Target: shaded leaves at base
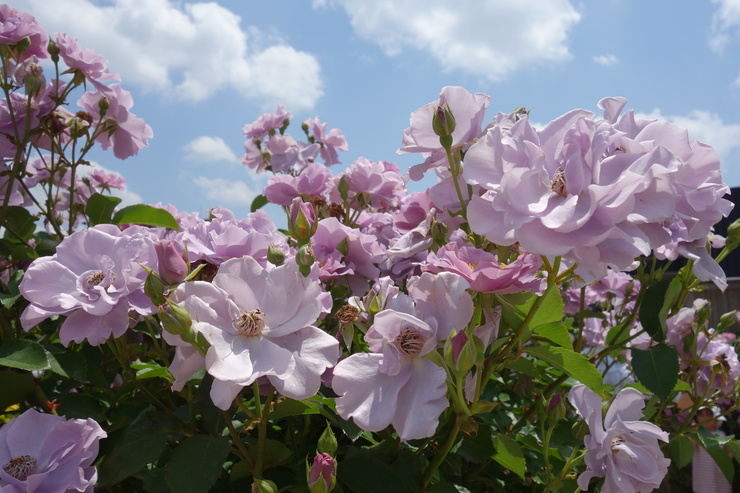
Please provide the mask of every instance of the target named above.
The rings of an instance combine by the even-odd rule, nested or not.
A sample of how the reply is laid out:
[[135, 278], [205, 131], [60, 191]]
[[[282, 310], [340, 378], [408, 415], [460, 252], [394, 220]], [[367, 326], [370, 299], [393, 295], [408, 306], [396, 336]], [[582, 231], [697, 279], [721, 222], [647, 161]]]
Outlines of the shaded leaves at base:
[[181, 423], [166, 414], [149, 409], [144, 411], [132, 422], [122, 430], [113, 433], [101, 444], [105, 450], [105, 456], [98, 469], [99, 479], [102, 484], [109, 485], [115, 484], [139, 471], [147, 464], [159, 458], [166, 448], [168, 439], [180, 439], [183, 435]]
[[206, 493], [218, 479], [223, 470], [223, 464], [230, 451], [230, 440], [226, 437], [217, 437], [206, 435], [194, 435], [183, 440], [175, 449], [167, 466], [166, 478], [171, 490], [183, 493]]

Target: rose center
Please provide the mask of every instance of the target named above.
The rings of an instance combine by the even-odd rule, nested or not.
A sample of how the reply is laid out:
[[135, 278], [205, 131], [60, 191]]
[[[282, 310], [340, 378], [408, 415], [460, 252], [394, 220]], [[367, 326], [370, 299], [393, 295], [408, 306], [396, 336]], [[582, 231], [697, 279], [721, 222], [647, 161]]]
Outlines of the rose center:
[[565, 174], [563, 168], [557, 168], [554, 173], [551, 185], [551, 190], [562, 197], [567, 197], [568, 193], [566, 187]]
[[421, 334], [415, 329], [410, 327], [405, 329], [398, 335], [394, 341], [394, 345], [404, 354], [409, 357], [414, 357], [419, 355], [424, 345], [425, 341]]
[[610, 447], [613, 454], [615, 454], [619, 452], [619, 448], [625, 441], [624, 437], [620, 435], [619, 435], [614, 438], [611, 441]]
[[[87, 289], [92, 290], [96, 286], [100, 285], [104, 281], [106, 277], [105, 273], [101, 270], [91, 272], [86, 282]], [[103, 288], [107, 288], [115, 282], [115, 275], [110, 271], [109, 278], [109, 282]]]
[[3, 470], [12, 477], [20, 481], [24, 481], [37, 470], [37, 460], [29, 455], [23, 455], [12, 459], [3, 466]]
[[258, 309], [242, 313], [233, 323], [234, 328], [240, 333], [247, 336], [255, 336], [261, 333], [265, 326], [265, 313]]

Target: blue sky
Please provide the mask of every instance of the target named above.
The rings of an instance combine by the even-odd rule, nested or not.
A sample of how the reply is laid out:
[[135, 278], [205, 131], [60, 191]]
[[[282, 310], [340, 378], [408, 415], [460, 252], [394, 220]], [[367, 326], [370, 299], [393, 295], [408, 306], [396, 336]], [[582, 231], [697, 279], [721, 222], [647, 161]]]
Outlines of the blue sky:
[[238, 162], [243, 152], [242, 127], [281, 103], [295, 115], [289, 132], [301, 137], [300, 121], [314, 116], [343, 131], [350, 145], [335, 173], [358, 157], [395, 162], [404, 170], [420, 161], [418, 156], [395, 154], [412, 111], [435, 99], [445, 85], [462, 85], [471, 92], [483, 92], [493, 97], [486, 117], [522, 106], [531, 110], [531, 119], [542, 124], [576, 107], [597, 111], [597, 101], [606, 96], [625, 96], [628, 108], [687, 127], [691, 137], [714, 146], [722, 156], [723, 176], [730, 186], [740, 186], [740, 0], [588, 0], [581, 2], [562, 0], [220, 0], [211, 2], [158, 0], [16, 0], [9, 5], [34, 15], [49, 34], [61, 31], [78, 38], [78, 43], [109, 58], [111, 71], [121, 75], [123, 87], [134, 94], [134, 112], [154, 129], [154, 139], [135, 157], [120, 162], [110, 153], [96, 153], [93, 158], [103, 167], [120, 172], [127, 180], [127, 201], [172, 203], [178, 210], [204, 213], [217, 204], [232, 209], [238, 216], [246, 214], [253, 197], [260, 192], [269, 176], [255, 174]]

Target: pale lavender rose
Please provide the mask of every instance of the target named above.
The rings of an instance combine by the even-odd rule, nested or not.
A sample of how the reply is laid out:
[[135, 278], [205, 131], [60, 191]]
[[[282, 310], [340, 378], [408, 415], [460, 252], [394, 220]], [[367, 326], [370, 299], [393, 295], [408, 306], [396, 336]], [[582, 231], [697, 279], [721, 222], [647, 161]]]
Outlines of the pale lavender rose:
[[100, 168], [95, 168], [88, 173], [87, 176], [95, 188], [100, 191], [110, 191], [111, 189], [124, 190], [126, 181], [122, 176], [115, 172], [104, 170]]
[[657, 228], [645, 228], [646, 224], [661, 224], [674, 213], [676, 200], [671, 177], [674, 155], [662, 147], [647, 149], [630, 141], [607, 120], [595, 120], [592, 113], [582, 110], [574, 110], [552, 121], [542, 131], [536, 131], [522, 114], [513, 125], [497, 125], [467, 151], [463, 173], [468, 183], [481, 185], [487, 192], [480, 197], [473, 197], [467, 210], [472, 230], [499, 245], [509, 245], [519, 242], [526, 251], [547, 256], [562, 256], [578, 263], [577, 272], [588, 282], [605, 276], [607, 265], [619, 270], [632, 270], [637, 256], [646, 255], [669, 236]]
[[20, 292], [30, 303], [21, 316], [22, 327], [27, 331], [53, 315], [67, 315], [60, 329], [60, 338], [65, 347], [72, 341], [79, 343], [86, 339], [92, 345], [98, 345], [106, 341], [110, 336], [119, 337], [129, 328], [129, 310], [145, 316], [154, 313], [154, 307], [143, 291], [143, 284], [147, 274], [141, 265], [157, 271], [157, 256], [151, 239], [141, 234], [125, 235], [114, 225], [100, 225], [75, 233], [64, 239], [53, 256], [36, 259], [28, 268], [20, 285]]
[[286, 111], [282, 105], [279, 105], [277, 109], [276, 113], [266, 113], [262, 115], [254, 122], [243, 127], [243, 133], [245, 137], [252, 139], [260, 139], [267, 135], [271, 131], [275, 131], [286, 125], [292, 117], [292, 113]]
[[540, 258], [529, 253], [523, 251], [511, 262], [507, 264], [499, 261], [497, 256], [492, 253], [481, 250], [467, 243], [452, 242], [445, 245], [435, 253], [430, 252], [427, 257], [427, 262], [421, 266], [422, 271], [435, 272], [447, 271], [456, 273], [462, 276], [469, 282], [472, 290], [482, 292], [494, 292], [500, 294], [510, 294], [525, 291], [542, 293], [547, 280], [537, 276], [541, 265]]
[[20, 62], [34, 55], [40, 58], [48, 58], [47, 46], [48, 42], [48, 38], [45, 32], [40, 26], [32, 15], [17, 10], [5, 4], [0, 5], [0, 45], [14, 45], [28, 38], [29, 44], [20, 56], [16, 61]]
[[330, 166], [334, 164], [340, 164], [337, 151], [348, 151], [348, 146], [346, 140], [339, 129], [333, 129], [326, 133], [327, 124], [321, 122], [317, 116], [316, 118], [305, 119], [304, 123], [310, 132], [314, 142], [321, 144], [320, 155], [326, 166]]
[[380, 431], [392, 424], [403, 441], [432, 436], [437, 428], [439, 416], [449, 404], [446, 398], [446, 372], [423, 356], [435, 348], [433, 330], [422, 321], [411, 316], [392, 311], [384, 311], [375, 316], [375, 330], [384, 333], [386, 350], [382, 353], [370, 353], [354, 354], [338, 363], [333, 372], [332, 387], [340, 397], [336, 400], [336, 411], [345, 419], [352, 418], [360, 428], [370, 431]]
[[[136, 155], [141, 148], [148, 146], [148, 140], [153, 137], [153, 131], [145, 121], [129, 111], [133, 104], [133, 99], [130, 92], [123, 90], [119, 84], [112, 84], [91, 92], [87, 92], [78, 100], [78, 105], [92, 116], [95, 124], [105, 126], [105, 130], [99, 132], [96, 141], [100, 143], [103, 150], [113, 147], [114, 155], [121, 160]], [[101, 117], [100, 103], [104, 98], [108, 106], [105, 116]]]
[[[625, 272], [618, 271], [608, 268], [606, 276], [591, 284], [585, 286], [584, 307], [592, 307], [597, 304], [602, 304], [601, 309], [607, 304], [618, 311], [631, 310], [634, 306], [635, 301], [640, 288], [640, 282]], [[580, 312], [581, 292], [581, 286], [575, 283], [563, 291], [566, 313], [573, 314]]]
[[92, 464], [98, 456], [99, 440], [107, 436], [99, 424], [92, 419], [66, 419], [60, 416], [40, 413], [30, 408], [19, 416], [4, 424], [0, 429], [0, 491], [10, 493], [33, 492], [37, 493], [78, 492], [92, 493], [97, 479], [97, 470]]
[[285, 173], [289, 172], [298, 173], [312, 163], [318, 154], [320, 149], [320, 144], [307, 144], [303, 142], [296, 141], [293, 137], [287, 134], [283, 135], [278, 134], [272, 136], [261, 144], [262, 159], [266, 161], [268, 167], [275, 173]]
[[216, 407], [227, 410], [241, 389], [263, 376], [283, 395], [293, 399], [301, 400], [315, 395], [320, 386], [322, 373], [335, 364], [339, 356], [339, 345], [336, 339], [313, 325], [323, 310], [320, 297], [322, 291], [318, 283], [301, 275], [296, 264], [288, 263], [268, 271], [249, 256], [230, 260], [222, 264], [212, 283], [197, 281], [181, 284], [175, 292], [178, 300], [182, 300], [192, 317], [194, 330], [202, 334], [210, 344], [205, 360], [207, 370], [215, 379], [210, 393]]
[[322, 196], [327, 189], [331, 179], [332, 175], [322, 163], [314, 163], [307, 166], [299, 175], [295, 176], [288, 174], [275, 175], [269, 179], [268, 184], [264, 190], [263, 195], [272, 203], [284, 206], [289, 206], [295, 197], [301, 197], [304, 201], [308, 201], [315, 196]]
[[579, 488], [585, 491], [589, 489], [589, 481], [595, 477], [604, 477], [603, 493], [623, 493], [648, 492], [659, 487], [667, 472], [670, 460], [666, 459], [659, 446], [658, 440], [668, 442], [669, 435], [654, 424], [642, 420], [642, 410], [645, 405], [643, 394], [636, 389], [628, 388], [622, 389], [612, 402], [602, 421], [602, 398], [582, 384], [577, 384], [570, 391], [568, 399], [588, 425], [590, 433], [583, 438], [587, 450], [585, 461], [587, 467], [586, 471], [580, 474], [577, 481]]
[[108, 70], [108, 60], [104, 57], [93, 50], [79, 47], [77, 43], [77, 38], [71, 37], [65, 33], [56, 33], [56, 45], [59, 50], [59, 54], [69, 68], [80, 72], [98, 89], [105, 89], [105, 86], [98, 81], [103, 80], [116, 80], [120, 81], [120, 76], [116, 74], [111, 74]]
[[340, 181], [344, 180], [347, 186], [347, 193], [350, 206], [356, 209], [360, 209], [368, 206], [381, 211], [385, 211], [397, 207], [406, 192], [405, 184], [400, 174], [399, 169], [396, 164], [385, 161], [372, 162], [365, 158], [360, 157], [349, 167], [345, 173], [334, 177], [334, 186], [330, 189], [329, 196], [333, 202], [342, 203], [342, 198], [338, 188]]
[[316, 232], [311, 239], [311, 244], [316, 260], [320, 267], [320, 277], [322, 281], [336, 280], [341, 283], [348, 284], [354, 294], [365, 293], [368, 287], [369, 281], [378, 279], [380, 271], [376, 265], [382, 258], [384, 254], [384, 249], [373, 236], [364, 234], [357, 230], [343, 225], [335, 218], [326, 218], [319, 221]]
[[445, 149], [441, 146], [439, 137], [434, 131], [432, 125], [433, 119], [440, 108], [450, 110], [455, 120], [455, 128], [452, 134], [452, 149], [466, 149], [480, 133], [485, 112], [490, 100], [490, 96], [480, 93], [472, 94], [460, 86], [447, 86], [442, 89], [439, 99], [424, 106], [411, 114], [410, 121], [410, 127], [404, 130], [402, 146], [397, 153], [413, 153], [418, 152], [427, 158], [425, 163], [411, 167], [410, 176], [412, 180], [420, 180], [426, 171], [440, 166], [445, 168], [448, 166]]
[[698, 365], [702, 368], [698, 371], [695, 386], [698, 393], [703, 395], [709, 387], [713, 391], [717, 390], [727, 393], [732, 392], [740, 375], [740, 362], [736, 351], [733, 346], [713, 337], [714, 330], [710, 330], [709, 334], [702, 332], [698, 334], [696, 340], [696, 355], [691, 358], [691, 363]]
[[27, 81], [26, 76], [30, 78], [28, 81], [35, 80], [39, 87], [46, 87], [47, 84], [45, 76], [43, 74], [43, 68], [40, 63], [37, 56], [33, 55], [14, 67], [9, 67], [9, 69], [12, 74], [12, 81], [19, 87], [24, 87]]
[[684, 342], [698, 327], [696, 325], [698, 312], [708, 306], [708, 300], [699, 298], [701, 299], [695, 299], [691, 307], [682, 307], [677, 313], [666, 320], [666, 325], [667, 329], [666, 336], [666, 342], [670, 345], [674, 346], [682, 355], [685, 353]]
[[248, 255], [259, 261], [262, 265], [266, 265], [268, 248], [273, 245], [288, 253], [287, 238], [277, 228], [264, 211], [259, 210], [249, 214], [246, 218], [238, 220], [231, 211], [223, 208], [214, 208], [210, 212], [212, 219], [208, 221], [204, 221], [196, 216], [191, 216], [180, 222], [183, 231], [177, 233], [174, 238], [179, 244], [187, 247], [189, 260], [192, 263], [204, 261], [214, 265], [218, 265], [231, 258], [237, 258]]
[[401, 200], [397, 210], [393, 211], [389, 211], [393, 220], [393, 227], [398, 233], [403, 234], [410, 231], [426, 220], [430, 210], [434, 207], [429, 194], [429, 190], [414, 192], [405, 195]]
[[[364, 336], [372, 353], [356, 353], [339, 362], [333, 371], [332, 388], [337, 393], [336, 410], [343, 419], [352, 418], [360, 428], [370, 431], [379, 431], [392, 424], [400, 438], [404, 441], [432, 436], [438, 425], [439, 416], [449, 404], [446, 395], [446, 371], [424, 356], [434, 350], [440, 341], [446, 339], [453, 330], [462, 330], [469, 322], [473, 312], [473, 301], [465, 290], [467, 282], [453, 273], [443, 273], [436, 275], [426, 273], [410, 283], [409, 296], [399, 294], [386, 302], [386, 309], [375, 315], [373, 324]], [[448, 306], [455, 306], [457, 310], [449, 310]]]

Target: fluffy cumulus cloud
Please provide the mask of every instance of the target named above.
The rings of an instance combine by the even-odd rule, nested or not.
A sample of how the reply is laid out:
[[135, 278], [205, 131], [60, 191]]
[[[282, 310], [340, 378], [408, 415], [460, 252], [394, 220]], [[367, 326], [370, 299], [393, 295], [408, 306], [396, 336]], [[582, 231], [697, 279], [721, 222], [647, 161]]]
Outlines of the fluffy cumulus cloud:
[[593, 61], [598, 64], [604, 66], [612, 66], [617, 64], [620, 62], [619, 58], [612, 54], [607, 54], [605, 55], [601, 55], [593, 57]]
[[459, 70], [495, 81], [503, 79], [519, 68], [545, 63], [562, 62], [571, 57], [568, 47], [568, 33], [580, 19], [580, 15], [568, 0], [525, 0], [502, 2], [482, 2], [476, 0], [365, 0], [314, 0], [313, 4], [315, 8], [339, 5], [347, 12], [356, 34], [379, 45], [390, 56], [411, 49], [424, 51], [437, 58], [445, 70]]
[[231, 206], [235, 206], [250, 205], [254, 199], [259, 193], [251, 188], [245, 183], [240, 181], [236, 181], [220, 178], [214, 178], [212, 179], [201, 176], [199, 176], [194, 179], [195, 184], [199, 186], [203, 191], [207, 199], [215, 201], [218, 205]]
[[183, 147], [186, 152], [186, 159], [200, 163], [215, 162], [222, 162], [239, 163], [239, 159], [236, 155], [220, 137], [200, 136], [190, 142]]
[[740, 25], [740, 0], [712, 0], [712, 3], [717, 5], [717, 9], [713, 15], [709, 43], [710, 48], [716, 51], [721, 51], [733, 37], [737, 36]]
[[259, 100], [265, 108], [273, 108], [280, 102], [296, 110], [312, 108], [317, 99], [323, 94], [319, 63], [313, 55], [280, 43], [265, 47], [253, 40], [261, 33], [254, 27], [242, 28], [240, 16], [214, 2], [178, 2], [167, 0], [17, 0], [13, 7], [33, 14], [49, 33], [62, 31], [78, 38], [81, 46], [93, 49], [109, 58], [111, 71], [121, 74], [125, 83], [138, 85], [144, 89], [173, 96], [181, 100], [203, 101], [222, 89], [236, 90], [245, 97]]

